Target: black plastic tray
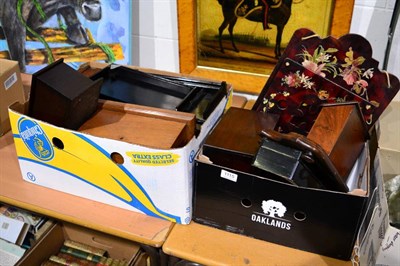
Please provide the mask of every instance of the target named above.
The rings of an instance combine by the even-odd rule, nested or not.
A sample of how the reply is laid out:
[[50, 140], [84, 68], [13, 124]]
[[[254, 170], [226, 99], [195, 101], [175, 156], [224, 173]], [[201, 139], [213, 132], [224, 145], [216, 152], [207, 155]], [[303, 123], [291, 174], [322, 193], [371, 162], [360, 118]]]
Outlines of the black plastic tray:
[[100, 98], [110, 100], [160, 108], [185, 112], [194, 113], [198, 124], [204, 122], [220, 101], [226, 94], [226, 83], [211, 82], [181, 77], [153, 74], [117, 65], [111, 65], [91, 77], [92, 81], [103, 77], [103, 83], [100, 93]]

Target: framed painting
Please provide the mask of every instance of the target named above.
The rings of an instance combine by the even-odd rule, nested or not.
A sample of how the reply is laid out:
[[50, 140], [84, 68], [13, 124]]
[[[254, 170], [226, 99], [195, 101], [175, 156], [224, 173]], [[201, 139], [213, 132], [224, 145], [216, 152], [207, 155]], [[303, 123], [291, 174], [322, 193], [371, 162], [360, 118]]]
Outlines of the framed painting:
[[261, 91], [274, 67], [293, 34], [299, 28], [309, 28], [322, 37], [329, 35], [338, 37], [349, 32], [353, 9], [354, 1], [332, 0], [323, 1], [315, 0], [203, 0], [199, 1], [191, 0], [177, 0], [178, 11], [180, 73], [220, 80], [224, 80], [233, 85], [235, 91], [253, 94], [257, 94]]
[[81, 64], [90, 61], [114, 62], [120, 64], [129, 64], [131, 55], [131, 1], [113, 0], [79, 0], [57, 1], [35, 0], [11, 0], [9, 1], [0, 1], [0, 58], [18, 61], [22, 72], [29, 73], [34, 73], [50, 63], [62, 58], [68, 64], [74, 68], [78, 68]]

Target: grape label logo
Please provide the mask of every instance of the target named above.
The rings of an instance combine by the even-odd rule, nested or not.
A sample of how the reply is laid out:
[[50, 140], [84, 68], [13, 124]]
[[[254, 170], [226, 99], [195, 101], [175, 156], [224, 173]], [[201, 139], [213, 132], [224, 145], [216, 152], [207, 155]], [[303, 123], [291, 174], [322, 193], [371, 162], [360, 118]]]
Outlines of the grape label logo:
[[54, 151], [52, 146], [49, 140], [44, 132], [40, 126], [34, 121], [25, 118], [21, 118], [18, 122], [18, 128], [19, 134], [22, 140], [26, 146], [35, 157], [43, 161], [48, 161], [54, 158]]

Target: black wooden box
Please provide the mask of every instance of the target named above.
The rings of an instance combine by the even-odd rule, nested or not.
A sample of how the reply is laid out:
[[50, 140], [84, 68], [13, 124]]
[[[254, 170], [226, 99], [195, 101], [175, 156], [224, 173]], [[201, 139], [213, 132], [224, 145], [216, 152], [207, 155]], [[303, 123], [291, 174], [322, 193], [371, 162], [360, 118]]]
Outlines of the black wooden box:
[[98, 79], [94, 81], [75, 70], [66, 64], [61, 59], [33, 74], [29, 104], [29, 115], [34, 118], [50, 123], [54, 125], [74, 130], [78, 129], [87, 119], [93, 115], [97, 107], [102, 79]]

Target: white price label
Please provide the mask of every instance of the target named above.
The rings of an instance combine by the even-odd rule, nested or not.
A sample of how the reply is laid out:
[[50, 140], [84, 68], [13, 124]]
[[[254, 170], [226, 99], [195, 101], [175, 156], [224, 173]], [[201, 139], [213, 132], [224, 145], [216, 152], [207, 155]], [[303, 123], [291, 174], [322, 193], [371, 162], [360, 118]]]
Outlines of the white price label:
[[221, 172], [220, 176], [223, 178], [230, 180], [230, 181], [237, 182], [238, 175], [227, 171], [225, 170], [221, 170]]
[[4, 82], [4, 86], [7, 91], [13, 84], [15, 84], [16, 81], [17, 83], [17, 77], [16, 73], [14, 73]]

